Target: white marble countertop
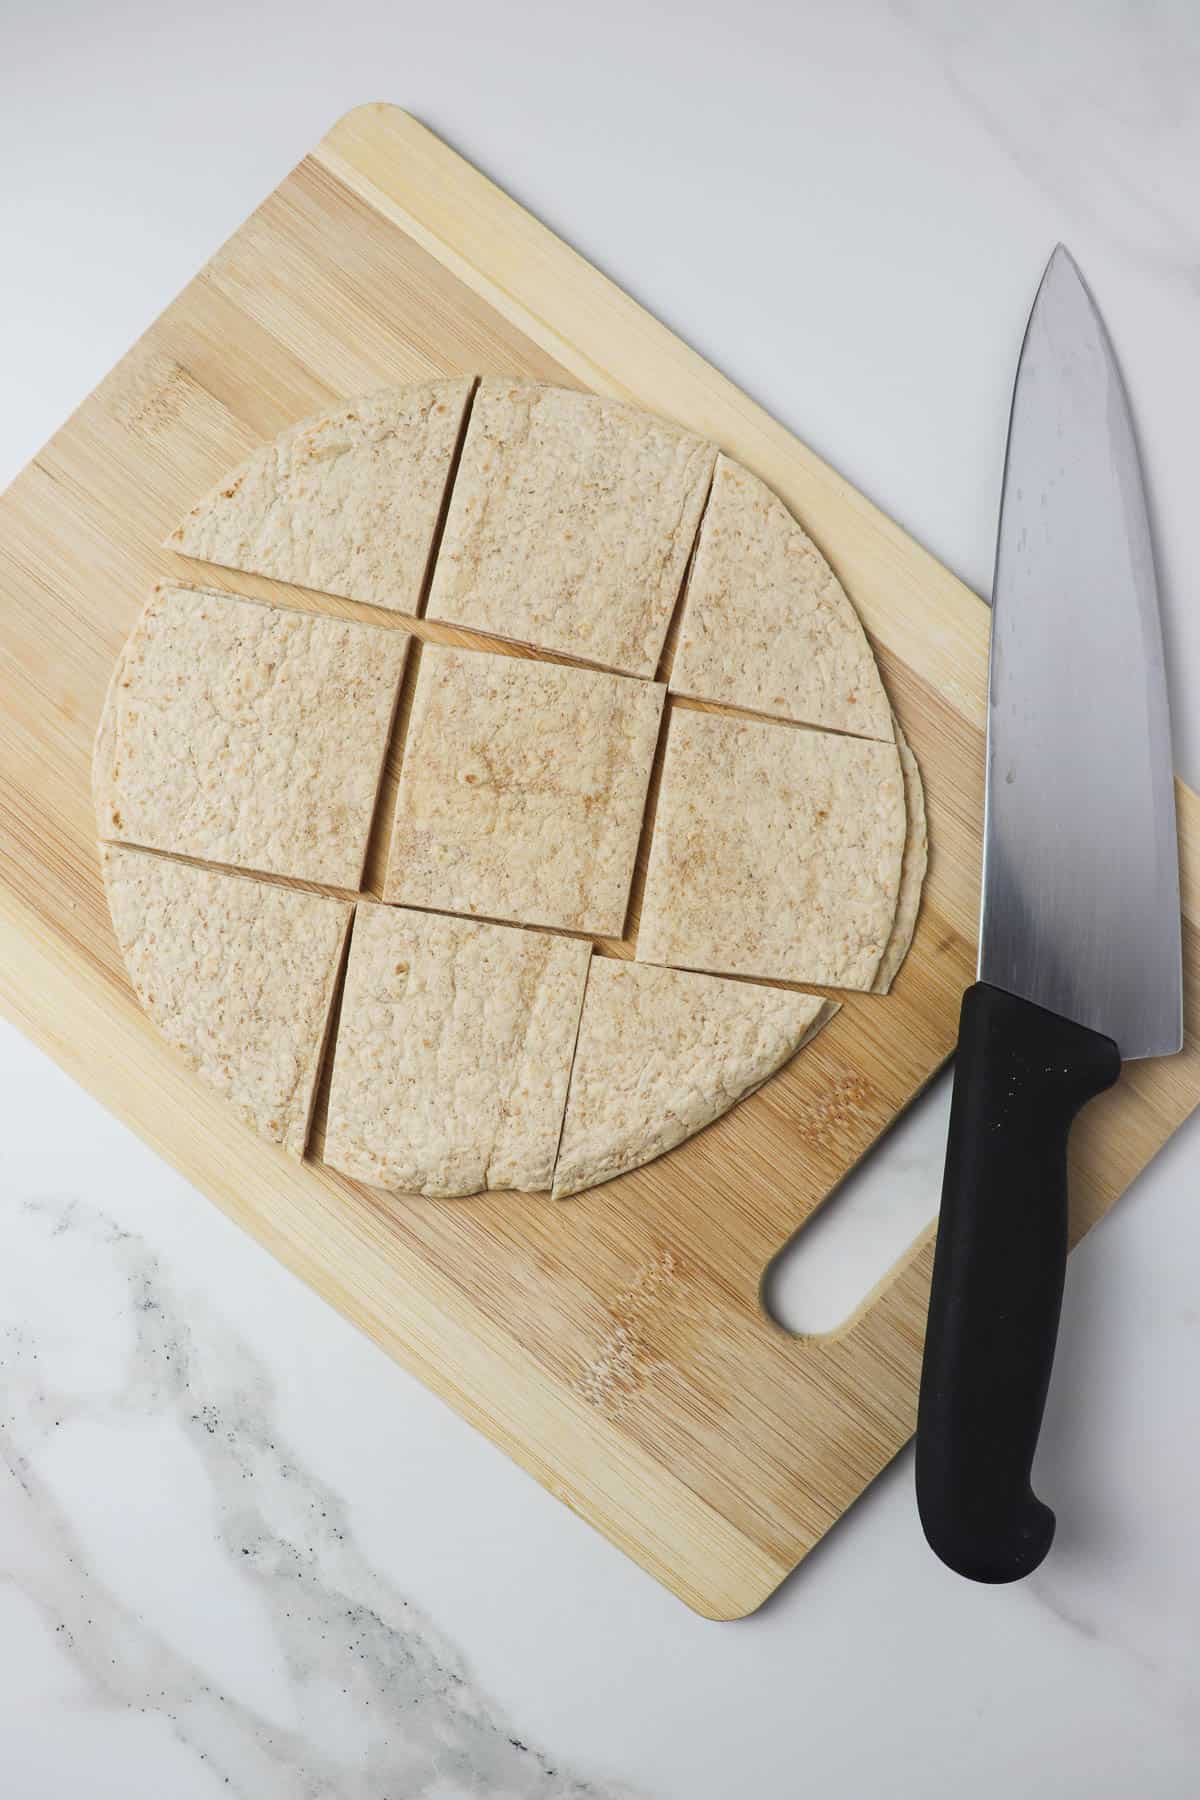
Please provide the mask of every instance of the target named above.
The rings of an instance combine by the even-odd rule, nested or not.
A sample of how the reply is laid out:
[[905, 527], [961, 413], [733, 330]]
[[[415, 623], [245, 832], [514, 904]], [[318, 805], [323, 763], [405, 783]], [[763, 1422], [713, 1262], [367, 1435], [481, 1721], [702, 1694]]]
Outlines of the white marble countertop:
[[[0, 1028], [0, 1789], [9, 1800], [234, 1794], [256, 1800], [638, 1795], [659, 1800], [810, 1794], [822, 1800], [1194, 1796], [1200, 1776], [1200, 1450], [1195, 1429], [1200, 1323], [1197, 1129], [1185, 1129], [1073, 1260], [1038, 1482], [1061, 1516], [1053, 1558], [1017, 1589], [980, 1590], [951, 1578], [923, 1549], [904, 1455], [760, 1615], [725, 1627], [692, 1617], [300, 1286], [8, 1027]], [[1200, 247], [1194, 189], [1200, 158], [1200, 16], [1190, 5], [899, 0], [842, 5], [525, 4], [341, 4], [63, 0], [8, 10], [0, 29], [0, 480], [14, 473], [201, 262], [341, 111], [367, 97], [406, 103], [683, 333], [982, 591], [987, 591], [1008, 392], [1026, 309], [1045, 254], [1064, 237], [1104, 307], [1131, 388], [1155, 505], [1180, 770], [1200, 780], [1195, 437], [1200, 410]], [[854, 1228], [828, 1223], [778, 1282], [778, 1309], [800, 1323], [829, 1324], [935, 1205], [945, 1110], [943, 1090], [884, 1147], [862, 1182]]]

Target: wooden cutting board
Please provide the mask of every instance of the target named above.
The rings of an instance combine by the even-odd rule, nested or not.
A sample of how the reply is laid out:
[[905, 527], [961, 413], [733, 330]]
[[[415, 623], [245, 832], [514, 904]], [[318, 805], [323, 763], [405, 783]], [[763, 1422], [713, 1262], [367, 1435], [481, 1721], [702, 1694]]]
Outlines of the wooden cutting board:
[[[410, 117], [378, 104], [347, 114], [188, 287], [0, 500], [0, 1005], [31, 1037], [263, 1243], [547, 1486], [694, 1608], [718, 1618], [755, 1609], [903, 1445], [913, 1429], [932, 1240], [925, 1235], [838, 1333], [800, 1340], [767, 1320], [758, 1296], [765, 1266], [952, 1052], [960, 993], [973, 977], [980, 849], [987, 610], [969, 591], [724, 378]], [[759, 1094], [665, 1160], [565, 1204], [523, 1195], [445, 1202], [376, 1195], [259, 1141], [174, 1058], [134, 1003], [113, 941], [98, 875], [89, 786], [90, 748], [110, 668], [154, 577], [198, 573], [159, 548], [164, 533], [229, 465], [299, 416], [377, 385], [473, 371], [522, 373], [629, 399], [713, 438], [777, 489], [824, 549], [859, 608], [927, 782], [931, 865], [915, 946], [890, 998], [852, 997], [817, 1042]], [[1200, 909], [1200, 801], [1179, 788], [1189, 1037], [1182, 1057], [1130, 1066], [1117, 1089], [1089, 1108], [1074, 1136], [1074, 1233], [1100, 1216], [1200, 1099], [1195, 1033]], [[273, 584], [223, 574], [224, 585], [270, 595]]]

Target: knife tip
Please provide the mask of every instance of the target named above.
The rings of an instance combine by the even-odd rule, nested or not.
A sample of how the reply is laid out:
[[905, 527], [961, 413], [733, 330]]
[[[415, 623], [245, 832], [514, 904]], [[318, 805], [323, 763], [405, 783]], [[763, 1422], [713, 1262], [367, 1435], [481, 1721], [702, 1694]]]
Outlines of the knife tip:
[[1086, 291], [1086, 285], [1077, 261], [1066, 245], [1060, 240], [1056, 244], [1046, 264], [1042, 278], [1043, 285], [1053, 276], [1070, 274]]

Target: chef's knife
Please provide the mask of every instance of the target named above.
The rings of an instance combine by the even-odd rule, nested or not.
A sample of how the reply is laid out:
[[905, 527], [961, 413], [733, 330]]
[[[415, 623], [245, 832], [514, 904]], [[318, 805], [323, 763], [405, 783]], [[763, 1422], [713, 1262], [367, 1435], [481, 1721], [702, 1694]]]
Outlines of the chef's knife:
[[1030, 1477], [1057, 1334], [1067, 1247], [1067, 1140], [1081, 1105], [1116, 1081], [1122, 1060], [1178, 1052], [1182, 1043], [1181, 927], [1170, 737], [1157, 592], [1145, 498], [1127, 397], [1105, 328], [1072, 257], [1060, 246], [1050, 259], [1031, 312], [1018, 366], [1008, 436], [993, 596], [979, 979], [963, 1000], [917, 1428], [917, 1497], [925, 1536], [942, 1561], [965, 1576], [990, 1583], [1019, 1579], [1042, 1562], [1054, 1534], [1054, 1513], [1033, 1494]]

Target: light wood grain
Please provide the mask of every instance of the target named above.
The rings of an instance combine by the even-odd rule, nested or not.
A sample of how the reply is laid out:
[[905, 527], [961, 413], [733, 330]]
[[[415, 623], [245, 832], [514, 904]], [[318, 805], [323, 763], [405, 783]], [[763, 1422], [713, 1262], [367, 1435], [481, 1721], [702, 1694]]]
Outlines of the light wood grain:
[[[932, 1242], [923, 1237], [839, 1333], [799, 1340], [773, 1326], [758, 1301], [764, 1267], [952, 1051], [960, 993], [972, 977], [977, 909], [987, 611], [960, 583], [732, 385], [408, 116], [374, 105], [349, 114], [221, 250], [0, 500], [0, 1001], [8, 1015], [239, 1222], [547, 1486], [698, 1611], [729, 1618], [757, 1607], [897, 1451], [912, 1431]], [[383, 383], [479, 372], [526, 374], [629, 398], [714, 438], [780, 492], [834, 565], [867, 622], [893, 703], [926, 777], [931, 853], [926, 897], [912, 952], [888, 1000], [853, 995], [812, 1047], [761, 1092], [665, 1160], [563, 1204], [525, 1195], [442, 1202], [375, 1195], [309, 1162], [299, 1167], [251, 1134], [170, 1052], [134, 1002], [109, 927], [99, 877], [89, 790], [89, 751], [111, 665], [154, 578], [179, 577], [383, 622], [384, 614], [175, 559], [159, 547], [164, 534], [231, 464], [300, 415]], [[1200, 802], [1180, 788], [1188, 1038], [1182, 1057], [1137, 1065], [1082, 1117], [1072, 1148], [1075, 1235], [1106, 1209], [1200, 1098], [1200, 1061], [1194, 1033], [1200, 910]], [[453, 630], [422, 625], [419, 634], [459, 642]], [[383, 866], [373, 845], [368, 886]]]

